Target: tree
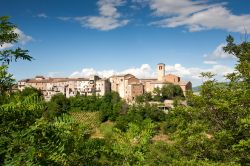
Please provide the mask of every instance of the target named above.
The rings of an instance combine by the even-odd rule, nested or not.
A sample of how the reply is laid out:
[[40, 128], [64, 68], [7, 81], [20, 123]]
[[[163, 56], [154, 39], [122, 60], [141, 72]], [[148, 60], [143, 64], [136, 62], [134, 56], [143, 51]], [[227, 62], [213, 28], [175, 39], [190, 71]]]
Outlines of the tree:
[[180, 86], [178, 85], [170, 84], [168, 85], [164, 85], [161, 90], [162, 92], [162, 98], [163, 100], [168, 99], [172, 99], [176, 97], [184, 97], [183, 92]]
[[111, 136], [112, 137], [110, 137], [106, 139], [107, 143], [107, 150], [109, 153], [108, 155], [109, 159], [108, 163], [103, 164], [106, 165], [145, 165], [145, 153], [147, 152], [148, 148], [147, 148], [150, 142], [150, 140], [155, 133], [154, 129], [155, 125], [150, 119], [146, 119], [141, 122], [143, 125], [138, 126], [137, 124], [131, 123], [128, 124], [128, 131], [124, 132], [116, 128], [114, 128], [114, 130]]
[[162, 99], [162, 95], [161, 90], [158, 86], [157, 88], [154, 88], [153, 93], [153, 99], [156, 101], [161, 101]]
[[31, 61], [33, 58], [28, 54], [28, 50], [24, 50], [19, 47], [18, 47], [14, 49], [5, 49], [4, 46], [10, 44], [8, 45], [12, 45], [18, 43], [19, 37], [19, 36], [15, 31], [16, 28], [17, 30], [17, 26], [10, 22], [9, 21], [9, 17], [7, 16], [3, 16], [1, 17], [0, 18], [0, 63], [2, 63], [0, 67], [0, 96], [2, 96], [6, 91], [10, 90], [13, 85], [14, 81], [11, 74], [10, 75], [7, 71], [9, 63], [13, 61], [18, 61], [16, 60], [21, 59]]
[[[15, 32], [15, 29], [18, 27], [9, 21], [9, 17], [7, 16], [3, 16], [1, 17], [0, 18], [0, 46], [2, 47], [7, 44], [13, 44], [17, 43], [19, 39], [19, 35]], [[19, 59], [21, 59], [31, 61], [33, 58], [29, 55], [28, 54], [28, 50], [24, 50], [19, 47], [15, 48], [17, 49], [5, 49], [1, 51], [0, 52], [0, 61], [4, 64], [8, 64], [14, 60], [16, 61]]]
[[67, 97], [61, 93], [60, 93], [53, 95], [51, 99], [47, 104], [47, 109], [44, 113], [44, 116], [48, 118], [48, 119], [52, 119], [56, 116], [60, 116], [61, 115], [69, 112], [70, 108], [70, 104], [69, 99], [65, 98]]
[[250, 97], [249, 69], [250, 63], [250, 42], [244, 42], [239, 44], [235, 44], [233, 39], [230, 35], [227, 39], [228, 44], [224, 49], [225, 51], [234, 55], [238, 58], [238, 63], [235, 68], [235, 72], [227, 75], [226, 78], [230, 81], [226, 84], [223, 84], [216, 81], [213, 77], [214, 76], [211, 72], [201, 74], [205, 81], [201, 87], [201, 91], [199, 96], [192, 94], [188, 94], [189, 107], [183, 107], [179, 106], [173, 109], [167, 116], [167, 121], [165, 124], [165, 132], [171, 133], [171, 137], [175, 143], [175, 147], [179, 150], [181, 156], [185, 157], [188, 161], [206, 159], [208, 163], [213, 162], [227, 165], [236, 164], [247, 165], [250, 161], [250, 143], [250, 131], [250, 125], [249, 121], [250, 117], [250, 105], [249, 101]]
[[244, 80], [248, 82], [250, 81], [250, 42], [246, 41], [245, 41], [238, 45], [234, 43], [234, 38], [230, 35], [229, 35], [226, 40], [227, 40], [227, 46], [226, 46], [223, 48], [224, 50], [225, 51], [231, 54], [232, 54], [238, 58], [238, 63], [235, 68], [239, 72], [238, 75], [240, 77]]
[[13, 133], [13, 138], [10, 142], [6, 151], [6, 155], [5, 159], [3, 163], [6, 165], [83, 165], [96, 165], [97, 163], [96, 159], [98, 156], [98, 152], [102, 145], [101, 141], [95, 140], [89, 140], [89, 130], [83, 126], [75, 122], [73, 118], [68, 115], [62, 115], [49, 122], [43, 118], [37, 119], [35, 123], [31, 126], [14, 134]]
[[39, 90], [33, 87], [26, 87], [20, 92], [20, 96], [25, 97], [29, 96], [33, 94], [38, 95], [36, 96], [42, 97], [42, 93], [41, 90]]
[[151, 92], [145, 92], [144, 94], [137, 96], [136, 97], [136, 102], [139, 103], [147, 102], [152, 101], [152, 96]]
[[127, 104], [123, 101], [119, 95], [119, 93], [115, 92], [110, 92], [112, 93], [108, 93], [103, 96], [102, 101], [99, 108], [100, 112], [100, 118], [103, 122], [108, 120], [115, 121], [120, 114], [124, 114], [126, 112], [127, 108]]
[[165, 85], [161, 88], [158, 87], [154, 89], [154, 100], [157, 101], [163, 101], [167, 99], [174, 99], [175, 97], [179, 97], [183, 98], [184, 96], [183, 92], [180, 86], [179, 85], [169, 84], [167, 85]]
[[8, 66], [2, 65], [4, 66], [0, 66], [0, 97], [4, 95], [4, 92], [7, 92], [14, 84], [14, 80], [12, 76], [12, 75], [7, 72]]

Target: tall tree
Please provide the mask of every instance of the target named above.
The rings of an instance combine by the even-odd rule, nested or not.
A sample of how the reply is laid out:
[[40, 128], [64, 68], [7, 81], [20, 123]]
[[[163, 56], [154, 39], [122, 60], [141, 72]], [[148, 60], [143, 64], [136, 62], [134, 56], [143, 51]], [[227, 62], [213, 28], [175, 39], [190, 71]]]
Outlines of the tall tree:
[[[11, 73], [10, 75], [7, 70], [8, 68], [9, 63], [13, 61], [17, 61], [19, 59], [31, 61], [33, 58], [28, 54], [28, 50], [25, 50], [15, 46], [18, 42], [20, 37], [16, 32], [17, 26], [10, 22], [9, 21], [9, 17], [7, 16], [3, 16], [1, 17], [0, 18], [0, 65], [0, 96], [2, 96], [4, 92], [5, 92], [11, 88], [14, 82], [14, 78], [13, 80]], [[6, 49], [6, 45], [14, 45], [13, 48]]]

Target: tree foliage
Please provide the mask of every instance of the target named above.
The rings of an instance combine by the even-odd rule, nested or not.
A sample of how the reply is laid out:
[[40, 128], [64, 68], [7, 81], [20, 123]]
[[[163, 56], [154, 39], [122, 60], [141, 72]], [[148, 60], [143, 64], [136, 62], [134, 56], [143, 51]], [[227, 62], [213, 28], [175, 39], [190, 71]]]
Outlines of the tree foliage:
[[239, 164], [246, 165], [250, 163], [249, 145], [250, 127], [249, 129], [250, 107], [249, 101], [250, 97], [249, 70], [250, 44], [249, 42], [244, 42], [240, 44], [234, 44], [231, 35], [227, 39], [228, 45], [223, 49], [239, 58], [238, 64], [236, 66], [236, 72], [227, 75], [229, 82], [223, 85], [215, 80], [212, 73], [201, 73], [201, 74], [205, 81], [201, 87], [200, 95], [198, 96], [191, 94], [188, 95], [188, 99], [189, 107], [178, 107], [172, 110], [167, 116], [167, 120], [165, 126], [165, 132], [171, 135], [172, 140], [175, 141], [175, 146], [182, 156], [189, 160], [208, 159], [207, 163], [212, 162], [224, 164]]
[[185, 98], [184, 97], [184, 95], [182, 90], [180, 86], [179, 85], [169, 84], [167, 85], [165, 85], [161, 88], [158, 87], [154, 89], [153, 94], [154, 92], [154, 97], [152, 98], [156, 101], [163, 101], [167, 99], [173, 99], [177, 97]]
[[[16, 33], [15, 30], [17, 27], [13, 23], [9, 22], [9, 17], [7, 16], [4, 16], [0, 17], [0, 43], [1, 47], [5, 44], [14, 44], [18, 42], [19, 38], [19, 34]], [[19, 59], [21, 59], [31, 61], [33, 58], [28, 54], [28, 50], [24, 50], [19, 47], [15, 48], [17, 49], [5, 49], [1, 51], [0, 52], [0, 61], [4, 64], [8, 64], [14, 60], [16, 61]]]

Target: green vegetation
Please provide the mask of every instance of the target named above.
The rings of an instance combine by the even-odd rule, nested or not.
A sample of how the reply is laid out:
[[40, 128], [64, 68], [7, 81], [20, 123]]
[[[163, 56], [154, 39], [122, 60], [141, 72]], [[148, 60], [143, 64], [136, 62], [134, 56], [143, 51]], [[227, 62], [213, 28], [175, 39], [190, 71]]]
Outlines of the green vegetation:
[[142, 103], [152, 101], [161, 101], [161, 102], [167, 99], [171, 100], [174, 99], [178, 98], [179, 99], [183, 99], [184, 97], [183, 91], [179, 85], [169, 84], [167, 85], [165, 85], [161, 88], [158, 87], [154, 89], [153, 94], [149, 92], [145, 92], [145, 93], [136, 97], [136, 102], [138, 103]]
[[[54, 95], [50, 102], [45, 102], [38, 90], [27, 88], [21, 92], [10, 92], [13, 82], [12, 75], [7, 72], [7, 68], [13, 56], [19, 59], [31, 60], [31, 57], [27, 58], [24, 54], [9, 56], [2, 51], [0, 57], [2, 63], [1, 70], [5, 74], [1, 74], [0, 113], [0, 165], [198, 165], [249, 165], [250, 161], [250, 73], [250, 42], [244, 42], [236, 45], [230, 35], [227, 39], [228, 45], [223, 49], [239, 58], [235, 73], [227, 75], [229, 82], [223, 85], [215, 81], [212, 73], [201, 73], [208, 80], [202, 84], [199, 97], [190, 92], [187, 97], [188, 106], [183, 106], [176, 104], [176, 107], [166, 114], [153, 105], [146, 103], [152, 99], [152, 94], [145, 94], [136, 105], [129, 106], [120, 98], [118, 93], [113, 92], [102, 97], [92, 96], [78, 96], [67, 98], [61, 94]], [[13, 32], [14, 25], [8, 22], [8, 17], [1, 17], [0, 28], [0, 44], [17, 42], [17, 37]], [[180, 89], [171, 85], [155, 91], [159, 94], [157, 100], [182, 96]]]

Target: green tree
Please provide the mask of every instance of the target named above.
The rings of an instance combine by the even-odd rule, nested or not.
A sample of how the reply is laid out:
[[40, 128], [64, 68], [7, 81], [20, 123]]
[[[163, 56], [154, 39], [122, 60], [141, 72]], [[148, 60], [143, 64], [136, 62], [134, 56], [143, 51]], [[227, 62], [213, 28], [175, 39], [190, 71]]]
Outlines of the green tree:
[[162, 93], [162, 98], [163, 100], [168, 99], [172, 99], [176, 97], [184, 97], [183, 92], [180, 86], [179, 85], [169, 84], [168, 85], [164, 85], [161, 89]]
[[30, 87], [26, 87], [20, 92], [20, 96], [25, 97], [35, 94], [36, 95], [42, 97], [42, 93], [41, 90], [35, 89], [37, 88]]
[[[8, 66], [2, 65], [4, 66], [0, 66], [0, 99], [4, 97], [4, 95], [6, 95], [5, 93], [9, 91], [14, 84], [14, 80], [15, 81], [12, 76], [12, 75], [7, 72]], [[2, 100], [3, 102], [3, 100], [4, 99], [0, 100], [0, 105]]]
[[143, 122], [142, 120], [143, 125], [139, 126], [137, 124], [131, 123], [128, 124], [128, 131], [124, 132], [116, 128], [114, 128], [114, 130], [111, 136], [112, 137], [107, 138], [107, 147], [106, 147], [108, 154], [106, 154], [109, 160], [108, 161], [107, 159], [105, 164], [112, 165], [145, 165], [145, 155], [148, 149], [149, 148], [147, 148], [150, 142], [150, 140], [155, 133], [155, 125], [151, 120], [147, 119], [146, 118]]
[[162, 99], [162, 93], [160, 88], [158, 87], [154, 89], [153, 92], [153, 99], [156, 101], [161, 101]]
[[80, 165], [84, 164], [89, 165], [96, 165], [96, 159], [98, 152], [97, 152], [102, 145], [100, 141], [88, 140], [89, 136], [89, 130], [82, 126], [76, 123], [70, 116], [66, 115], [59, 116], [61, 117], [56, 117], [53, 121], [49, 122], [43, 118], [37, 120], [33, 125], [26, 129], [18, 132], [14, 136], [13, 134], [13, 139], [10, 143], [6, 153], [6, 157], [3, 164], [10, 165]]
[[100, 106], [100, 115], [101, 121], [105, 121], [109, 120], [114, 121], [118, 118], [120, 114], [122, 114], [126, 113], [127, 108], [127, 104], [123, 101], [119, 95], [119, 93], [115, 92], [111, 92], [111, 93], [104, 94], [106, 95], [102, 98], [102, 102]]
[[47, 108], [45, 112], [44, 111], [44, 116], [48, 118], [49, 119], [54, 119], [55, 116], [59, 116], [63, 114], [68, 113], [70, 109], [70, 104], [69, 99], [65, 98], [67, 97], [61, 93], [59, 93], [54, 95], [53, 95], [51, 99], [47, 104]]
[[[0, 43], [1, 47], [5, 45], [6, 44], [13, 44], [17, 43], [19, 39], [19, 36], [16, 32], [15, 34], [15, 29], [18, 27], [9, 21], [9, 17], [7, 16], [3, 16], [1, 17], [0, 18]], [[28, 54], [28, 50], [24, 50], [19, 47], [18, 47], [14, 49], [5, 49], [1, 51], [0, 52], [0, 61], [4, 64], [8, 64], [14, 60], [17, 61], [15, 60], [21, 59], [31, 61], [33, 58], [29, 55]]]
[[136, 102], [139, 103], [147, 102], [152, 101], [152, 96], [151, 92], [145, 92], [144, 94], [137, 96], [136, 97]]
[[153, 94], [154, 92], [154, 100], [157, 101], [163, 101], [167, 99], [173, 99], [177, 97], [185, 98], [184, 97], [184, 95], [182, 90], [180, 86], [179, 85], [169, 84], [167, 85], [165, 85], [161, 88], [158, 87], [154, 89]]
[[175, 142], [175, 146], [178, 150], [183, 158], [189, 162], [202, 159], [202, 162], [213, 163], [218, 163], [226, 165], [232, 165], [236, 164], [247, 165], [250, 161], [249, 147], [250, 125], [249, 121], [250, 117], [250, 105], [249, 101], [250, 97], [249, 70], [250, 60], [250, 42], [244, 42], [236, 45], [230, 35], [227, 39], [228, 45], [223, 49], [226, 51], [234, 55], [238, 58], [238, 63], [235, 68], [235, 72], [227, 75], [226, 78], [230, 81], [226, 84], [219, 83], [215, 80], [212, 73], [201, 73], [201, 74], [205, 81], [201, 87], [200, 95], [198, 96], [189, 93], [187, 98], [189, 106], [187, 107], [178, 106], [168, 113], [165, 128], [166, 133], [171, 133], [171, 139]]
[[5, 50], [4, 45], [10, 44], [14, 44], [18, 43], [19, 38], [19, 34], [15, 33], [15, 29], [18, 27], [9, 21], [9, 17], [7, 16], [1, 16], [0, 19], [0, 46], [4, 48], [0, 51], [0, 78], [0, 97], [4, 95], [4, 93], [11, 89], [12, 85], [13, 87], [14, 80], [11, 74], [9, 74], [7, 70], [8, 68], [9, 63], [13, 61], [18, 61], [16, 60], [21, 59], [31, 61], [33, 58], [28, 54], [28, 50], [24, 50], [19, 47], [11, 49], [6, 49]]

